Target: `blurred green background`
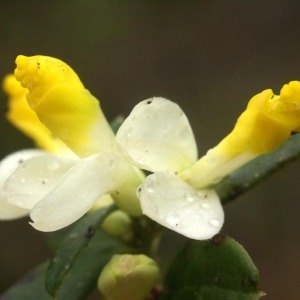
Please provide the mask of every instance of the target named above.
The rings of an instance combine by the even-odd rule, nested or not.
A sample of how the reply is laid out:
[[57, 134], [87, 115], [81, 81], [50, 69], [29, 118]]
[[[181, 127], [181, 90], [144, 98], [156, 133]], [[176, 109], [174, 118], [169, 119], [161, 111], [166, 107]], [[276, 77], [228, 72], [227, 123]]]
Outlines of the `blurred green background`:
[[[300, 2], [286, 0], [260, 1], [179, 1], [79, 0], [33, 1], [1, 0], [0, 5], [0, 77], [14, 70], [14, 58], [19, 54], [31, 55], [42, 54], [57, 57], [69, 63], [77, 72], [88, 89], [101, 100], [102, 107], [109, 120], [121, 113], [127, 114], [137, 102], [152, 96], [163, 96], [179, 103], [187, 115], [195, 132], [200, 154], [204, 154], [231, 130], [237, 117], [244, 108], [250, 97], [264, 89], [271, 88], [278, 93], [282, 85], [291, 80], [300, 79]], [[261, 289], [268, 294], [267, 299], [279, 300], [284, 299], [300, 299], [300, 281], [299, 277], [300, 259], [300, 184], [300, 162], [287, 167], [226, 207], [226, 221], [223, 231], [245, 246], [261, 273]], [[43, 234], [33, 230], [26, 219], [0, 223], [0, 294], [28, 270], [50, 255]], [[1, 112], [0, 126], [2, 139], [0, 150], [1, 158], [13, 151], [32, 146], [31, 142], [24, 137], [5, 120], [6, 96], [1, 92], [0, 108]]]

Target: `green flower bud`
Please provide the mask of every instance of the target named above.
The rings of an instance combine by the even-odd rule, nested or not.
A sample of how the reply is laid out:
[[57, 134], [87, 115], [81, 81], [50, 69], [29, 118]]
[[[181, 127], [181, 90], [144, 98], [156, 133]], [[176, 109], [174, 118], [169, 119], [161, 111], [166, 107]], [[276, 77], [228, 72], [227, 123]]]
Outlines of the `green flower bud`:
[[120, 237], [126, 240], [128, 240], [132, 237], [133, 233], [131, 225], [131, 219], [129, 215], [123, 211], [119, 210], [115, 210], [117, 211], [112, 212], [104, 221], [101, 226], [102, 229], [109, 234], [113, 236]]
[[159, 278], [159, 269], [155, 261], [144, 255], [132, 255], [127, 254], [123, 255], [114, 255], [102, 271], [98, 280], [98, 287], [101, 292], [106, 298], [108, 300], [122, 300], [126, 299], [135, 300], [144, 300], [149, 294], [151, 290], [155, 285]]

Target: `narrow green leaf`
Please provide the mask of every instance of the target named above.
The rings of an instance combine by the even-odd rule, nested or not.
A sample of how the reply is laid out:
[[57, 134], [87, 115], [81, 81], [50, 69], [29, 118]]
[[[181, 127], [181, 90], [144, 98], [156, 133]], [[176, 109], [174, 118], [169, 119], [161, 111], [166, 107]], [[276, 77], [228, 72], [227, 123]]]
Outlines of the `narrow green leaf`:
[[34, 299], [45, 300], [49, 300], [53, 299], [47, 292], [45, 288], [44, 282], [45, 278], [45, 273], [48, 266], [48, 261], [38, 266], [34, 269], [28, 273], [22, 278], [6, 292], [2, 295], [0, 297], [1, 300], [30, 300]]
[[215, 236], [212, 240], [202, 241], [190, 241], [188, 245], [181, 251], [171, 266], [165, 281], [164, 291], [159, 299], [171, 300], [176, 299], [181, 299], [198, 300], [202, 299], [209, 300], [252, 300], [259, 299], [263, 294], [258, 291], [258, 285], [259, 277], [258, 272], [250, 257], [241, 245], [229, 237], [220, 234]]
[[288, 139], [283, 145], [276, 150], [274, 152], [262, 155], [225, 177], [218, 183], [212, 187], [219, 195], [223, 204], [227, 203], [257, 184], [270, 175], [284, 166], [300, 157], [300, 134], [295, 134]]
[[99, 230], [97, 230], [94, 237], [89, 244], [87, 248], [85, 248], [75, 261], [73, 266], [65, 279], [60, 286], [56, 294], [56, 300], [82, 300], [87, 299], [87, 297], [95, 288], [101, 271], [108, 261], [114, 254], [129, 253], [134, 251], [117, 239]]
[[[55, 299], [58, 300], [80, 300], [87, 299], [88, 295], [95, 289], [97, 281], [101, 271], [110, 258], [115, 254], [127, 253], [131, 253], [134, 251], [117, 239], [110, 236], [100, 230], [97, 230], [93, 238], [89, 244], [78, 256], [69, 272], [61, 284], [56, 294]], [[47, 261], [37, 267], [27, 274], [18, 282], [2, 295], [0, 297], [1, 300], [30, 300], [34, 299], [43, 300], [50, 300], [54, 298], [48, 294], [45, 288], [45, 279], [49, 262]]]
[[100, 225], [107, 215], [113, 211], [117, 207], [114, 205], [109, 206], [109, 207], [99, 210], [87, 215], [80, 220], [72, 229], [62, 241], [54, 256], [50, 262], [46, 278], [46, 288], [49, 293], [54, 296], [62, 283], [64, 279], [68, 274], [72, 268], [73, 264], [80, 253], [88, 244], [93, 236], [96, 230]]

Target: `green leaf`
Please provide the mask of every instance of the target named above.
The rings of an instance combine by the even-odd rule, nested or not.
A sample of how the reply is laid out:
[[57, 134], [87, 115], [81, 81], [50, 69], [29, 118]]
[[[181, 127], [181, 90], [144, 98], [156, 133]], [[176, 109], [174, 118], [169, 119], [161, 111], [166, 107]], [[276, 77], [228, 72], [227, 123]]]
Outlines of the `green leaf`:
[[259, 299], [263, 294], [258, 291], [258, 285], [259, 277], [258, 272], [250, 257], [241, 245], [229, 237], [219, 234], [211, 240], [203, 241], [191, 241], [179, 254], [171, 266], [165, 280], [164, 292], [159, 299], [172, 300], [172, 299], [207, 300], [250, 300]]
[[83, 250], [74, 263], [74, 264], [67, 276], [57, 291], [56, 296], [56, 300], [76, 300], [87, 299], [87, 297], [95, 288], [101, 271], [108, 261], [114, 254], [129, 253], [134, 251], [117, 239], [99, 230], [97, 230], [94, 237], [89, 244], [87, 248]]
[[223, 204], [227, 203], [246, 191], [266, 178], [289, 163], [299, 158], [300, 156], [300, 134], [294, 134], [279, 148], [271, 153], [265, 154], [260, 156], [223, 178], [220, 182], [213, 186], [211, 186], [217, 193], [220, 197]]
[[45, 300], [49, 300], [53, 299], [47, 292], [44, 285], [45, 275], [46, 270], [48, 266], [48, 262], [45, 262], [34, 269], [28, 273], [19, 281], [6, 292], [2, 295], [0, 297], [1, 300], [30, 300], [34, 299]]
[[88, 214], [79, 221], [72, 229], [62, 241], [54, 256], [50, 262], [46, 278], [46, 288], [50, 294], [54, 296], [62, 283], [64, 279], [68, 274], [72, 268], [73, 264], [80, 253], [88, 244], [93, 236], [96, 230], [100, 225], [107, 215], [113, 211], [117, 207], [114, 205], [110, 205], [112, 206], [98, 210], [93, 213]]
[[[55, 300], [69, 300], [86, 299], [89, 294], [95, 289], [97, 281], [101, 271], [113, 254], [127, 253], [131, 253], [133, 249], [130, 249], [120, 241], [106, 234], [100, 230], [97, 230], [93, 238], [87, 247], [80, 253], [70, 269], [70, 271], [61, 284], [56, 294]], [[45, 300], [50, 300], [54, 298], [48, 294], [45, 288], [45, 279], [49, 262], [47, 261], [37, 267], [27, 274], [4, 294], [0, 298], [2, 300], [30, 300], [34, 299]]]

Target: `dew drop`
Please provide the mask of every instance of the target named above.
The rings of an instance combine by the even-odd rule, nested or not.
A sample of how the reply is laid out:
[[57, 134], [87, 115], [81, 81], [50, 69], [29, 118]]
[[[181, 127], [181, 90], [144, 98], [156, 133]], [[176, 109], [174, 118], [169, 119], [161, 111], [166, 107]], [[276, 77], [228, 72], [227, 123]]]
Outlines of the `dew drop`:
[[50, 171], [54, 171], [58, 169], [60, 167], [60, 163], [58, 161], [54, 160], [50, 160], [47, 162], [47, 166]]
[[172, 212], [168, 213], [166, 220], [166, 221], [169, 225], [173, 227], [173, 226], [177, 226], [178, 224], [179, 219], [179, 215], [175, 212]]
[[69, 235], [69, 238], [75, 238], [79, 235], [77, 233], [73, 233]]
[[194, 198], [192, 194], [191, 193], [185, 192], [183, 196], [185, 200], [189, 202], [189, 203], [193, 203], [195, 199]]
[[148, 193], [153, 194], [154, 192], [153, 188], [148, 188], [147, 191]]
[[138, 163], [141, 164], [145, 164], [145, 158], [143, 157], [139, 157], [137, 160]]
[[210, 207], [211, 206], [207, 203], [206, 202], [202, 203], [201, 207], [204, 209], [208, 210]]
[[220, 228], [220, 221], [214, 218], [212, 218], [211, 220], [210, 218], [209, 224], [213, 226], [218, 228], [219, 226]]

